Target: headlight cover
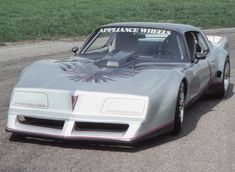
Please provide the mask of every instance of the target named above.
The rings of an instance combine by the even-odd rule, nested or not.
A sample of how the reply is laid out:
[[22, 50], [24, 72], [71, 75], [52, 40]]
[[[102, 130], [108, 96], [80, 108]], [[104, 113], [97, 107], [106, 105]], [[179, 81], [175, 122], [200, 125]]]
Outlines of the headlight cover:
[[146, 100], [138, 99], [119, 98], [108, 98], [104, 103], [103, 107], [102, 108], [101, 113], [106, 114], [124, 115], [139, 116], [143, 116], [145, 111], [146, 104]]
[[48, 98], [47, 94], [40, 92], [36, 92], [18, 91], [14, 91], [12, 98], [12, 106], [23, 107], [35, 108], [44, 109], [48, 108]]

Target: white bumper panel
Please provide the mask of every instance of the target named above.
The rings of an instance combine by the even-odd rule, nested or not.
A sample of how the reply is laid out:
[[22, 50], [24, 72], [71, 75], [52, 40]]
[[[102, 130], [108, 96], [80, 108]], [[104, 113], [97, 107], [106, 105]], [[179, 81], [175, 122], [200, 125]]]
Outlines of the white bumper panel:
[[[140, 127], [142, 120], [138, 119], [120, 119], [116, 118], [116, 119], [108, 117], [104, 117], [94, 118], [86, 116], [82, 116], [76, 115], [78, 116], [71, 118], [65, 117], [69, 115], [56, 115], [59, 117], [53, 117], [49, 115], [45, 116], [41, 112], [41, 115], [30, 115], [23, 113], [18, 114], [13, 113], [9, 113], [8, 118], [7, 129], [13, 132], [18, 132], [30, 134], [34, 135], [38, 135], [62, 138], [71, 139], [98, 140], [110, 140], [128, 142], [133, 140], [137, 135], [138, 130]], [[119, 132], [107, 131], [101, 131], [97, 130], [89, 131], [90, 130], [76, 131], [75, 128], [75, 122], [87, 122], [96, 123], [119, 124], [126, 124], [129, 126], [126, 131]], [[19, 122], [18, 116], [30, 117], [42, 119], [47, 119], [60, 120], [64, 121], [64, 125], [61, 129], [46, 127], [44, 126], [30, 125]], [[50, 118], [47, 117], [50, 116]]]

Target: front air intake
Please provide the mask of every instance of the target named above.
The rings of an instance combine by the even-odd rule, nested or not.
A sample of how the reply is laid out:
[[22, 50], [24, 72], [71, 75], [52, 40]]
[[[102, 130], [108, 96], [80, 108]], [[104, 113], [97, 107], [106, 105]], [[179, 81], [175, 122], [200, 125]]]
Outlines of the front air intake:
[[39, 118], [30, 117], [22, 116], [18, 116], [17, 118], [19, 123], [25, 125], [35, 126], [48, 128], [59, 129], [63, 129], [64, 123], [64, 121], [58, 120], [45, 119]]
[[96, 131], [105, 132], [124, 132], [128, 129], [129, 125], [125, 124], [119, 124], [103, 123], [99, 123], [83, 122], [76, 122], [75, 125], [75, 131], [94, 131], [98, 132]]

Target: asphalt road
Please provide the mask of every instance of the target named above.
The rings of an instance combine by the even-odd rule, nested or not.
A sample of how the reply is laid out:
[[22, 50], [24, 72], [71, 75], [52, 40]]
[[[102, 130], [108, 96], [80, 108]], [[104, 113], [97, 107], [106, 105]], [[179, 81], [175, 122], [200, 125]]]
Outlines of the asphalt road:
[[70, 171], [75, 172], [96, 171], [100, 172], [113, 171], [137, 171], [141, 172], [172, 171], [176, 172], [191, 171], [207, 171], [230, 172], [235, 171], [235, 98], [234, 94], [235, 74], [235, 32], [226, 33], [230, 41], [231, 57], [231, 66], [232, 68], [230, 89], [228, 94], [223, 100], [213, 99], [207, 97], [199, 100], [186, 111], [186, 118], [183, 125], [183, 130], [179, 136], [164, 135], [141, 143], [134, 147], [130, 146], [88, 142], [69, 142], [28, 138], [22, 139], [11, 137], [11, 134], [5, 132], [6, 118], [11, 91], [20, 73], [24, 67], [36, 60], [52, 58], [61, 58], [72, 55], [66, 52], [56, 55], [21, 58], [16, 59], [12, 58], [0, 61], [0, 171], [18, 172], [25, 171], [31, 172], [48, 171]]

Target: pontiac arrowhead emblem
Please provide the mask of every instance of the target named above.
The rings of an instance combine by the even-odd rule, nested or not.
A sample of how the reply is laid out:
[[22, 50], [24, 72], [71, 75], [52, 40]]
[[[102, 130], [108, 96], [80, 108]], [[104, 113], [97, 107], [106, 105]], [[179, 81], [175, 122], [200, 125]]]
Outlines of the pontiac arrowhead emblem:
[[76, 105], [78, 97], [79, 96], [72, 95], [71, 98], [72, 108], [72, 110], [73, 112]]

